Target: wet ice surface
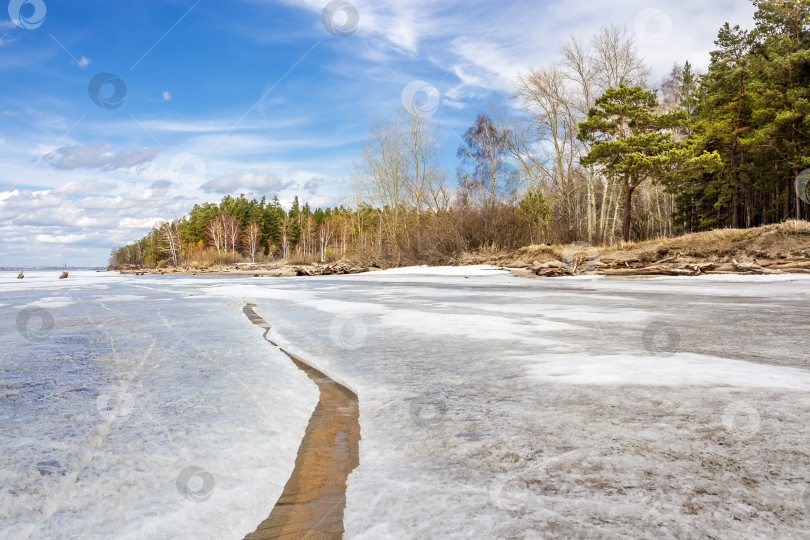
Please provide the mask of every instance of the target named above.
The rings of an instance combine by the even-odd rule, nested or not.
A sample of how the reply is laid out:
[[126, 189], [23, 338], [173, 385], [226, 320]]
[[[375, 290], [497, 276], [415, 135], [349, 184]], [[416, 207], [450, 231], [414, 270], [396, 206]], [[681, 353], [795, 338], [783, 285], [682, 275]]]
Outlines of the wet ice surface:
[[[349, 276], [298, 278], [261, 278], [86, 275], [60, 282], [27, 277], [22, 291], [13, 276], [0, 279], [0, 325], [8, 346], [0, 354], [0, 527], [6, 536], [240, 537], [250, 520], [262, 521], [283, 488], [317, 393], [305, 376], [267, 345], [236, 304], [248, 299], [273, 327], [269, 337], [359, 393], [361, 416], [360, 465], [349, 478], [345, 519], [347, 538], [694, 538], [807, 537], [810, 496], [810, 373], [807, 329], [810, 279], [796, 276], [629, 279], [524, 279], [490, 268], [410, 269]], [[41, 342], [26, 340], [14, 326], [23, 306], [45, 305], [54, 318], [53, 336]], [[208, 500], [196, 503], [182, 497], [176, 485], [180, 472], [191, 465], [210, 471], [215, 486]], [[190, 477], [190, 497], [204, 498], [205, 476]]]
[[255, 310], [273, 325], [272, 338], [358, 392], [361, 412], [360, 465], [349, 478], [345, 526], [349, 538], [546, 538], [595, 537], [695, 538], [806, 537], [810, 519], [810, 360], [807, 328], [810, 279], [803, 277], [721, 277], [634, 279], [522, 279], [491, 269], [408, 269], [346, 277], [253, 281], [255, 285], [227, 285], [217, 292], [248, 297], [259, 304]]
[[5, 346], [0, 354], [0, 538], [241, 538], [267, 516], [292, 470], [298, 446], [317, 399], [317, 389], [289, 360], [264, 342], [261, 331], [246, 320], [235, 300], [191, 296], [209, 281], [136, 281], [108, 274], [72, 273], [67, 281], [58, 281], [51, 274], [30, 272], [22, 283], [11, 276], [0, 277], [0, 328]]

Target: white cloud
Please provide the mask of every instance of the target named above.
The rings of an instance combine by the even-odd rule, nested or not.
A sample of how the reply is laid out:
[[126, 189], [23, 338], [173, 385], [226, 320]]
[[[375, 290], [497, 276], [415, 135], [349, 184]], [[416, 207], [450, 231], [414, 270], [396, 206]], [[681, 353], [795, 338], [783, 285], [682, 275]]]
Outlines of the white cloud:
[[[675, 6], [667, 0], [626, 0], [622, 2], [598, 2], [594, 0], [574, 0], [563, 2], [547, 2], [471, 0], [454, 4], [438, 0], [416, 0], [386, 3], [369, 0], [356, 0], [351, 2], [357, 9], [360, 19], [358, 30], [350, 39], [366, 40], [366, 45], [357, 45], [357, 54], [372, 60], [382, 56], [395, 72], [400, 69], [400, 61], [419, 60], [454, 74], [461, 83], [450, 92], [454, 99], [476, 96], [475, 88], [509, 92], [516, 74], [556, 59], [559, 45], [573, 35], [588, 37], [605, 25], [613, 23], [626, 26], [636, 34], [637, 18], [652, 9], [664, 17], [653, 22], [652, 32], [656, 32], [656, 25], [662, 21], [665, 32], [651, 41], [649, 35], [636, 36], [641, 54], [654, 69], [654, 81], [666, 75], [675, 61], [682, 63], [686, 59], [705, 70], [717, 31], [725, 21], [750, 27], [755, 7], [751, 3], [738, 0], [683, 0]], [[304, 7], [320, 14], [325, 2], [318, 0], [304, 0]], [[301, 0], [285, 0], [288, 4], [301, 7]], [[375, 55], [368, 55], [368, 47], [375, 49]], [[387, 48], [399, 54], [392, 57]]]
[[86, 238], [85, 234], [52, 235], [44, 234], [38, 234], [34, 239], [38, 242], [50, 244], [69, 244], [79, 242]]
[[54, 191], [58, 193], [63, 193], [68, 196], [77, 195], [85, 195], [109, 193], [117, 187], [116, 182], [102, 182], [90, 179], [82, 180], [71, 180], [57, 187]]
[[220, 176], [202, 185], [201, 188], [206, 191], [224, 194], [233, 194], [241, 191], [271, 193], [278, 193], [291, 185], [289, 181], [282, 181], [276, 174], [272, 173], [257, 174], [250, 172], [242, 172], [235, 174]]
[[122, 229], [149, 229], [153, 227], [156, 222], [161, 221], [161, 218], [154, 218], [140, 219], [127, 217], [120, 220], [118, 227]]
[[170, 101], [172, 98], [172, 96], [170, 92], [168, 91], [164, 91], [162, 94], [162, 100], [166, 102]]
[[123, 150], [116, 151], [114, 145], [107, 143], [90, 146], [84, 146], [78, 145], [59, 148], [44, 157], [58, 169], [95, 168], [106, 170], [113, 170], [121, 168], [131, 168], [151, 162], [160, 151], [160, 148], [146, 147], [128, 152]]

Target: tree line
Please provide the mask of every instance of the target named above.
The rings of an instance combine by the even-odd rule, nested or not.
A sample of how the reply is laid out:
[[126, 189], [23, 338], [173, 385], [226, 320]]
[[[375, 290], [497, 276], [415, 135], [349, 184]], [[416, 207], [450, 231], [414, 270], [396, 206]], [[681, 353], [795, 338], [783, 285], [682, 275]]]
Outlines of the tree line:
[[515, 248], [532, 243], [565, 243], [582, 240], [597, 244], [654, 238], [723, 227], [750, 227], [808, 215], [796, 189], [796, 178], [810, 163], [810, 0], [755, 0], [755, 28], [746, 31], [726, 23], [720, 28], [707, 73], [696, 73], [689, 61], [677, 65], [657, 89], [650, 85], [651, 72], [626, 26], [607, 25], [591, 38], [573, 37], [561, 44], [556, 60], [517, 75], [512, 101], [480, 115], [461, 138], [455, 179], [441, 166], [440, 124], [416, 106], [400, 108], [391, 118], [375, 120], [352, 169], [352, 200], [337, 208], [312, 211], [296, 199], [286, 212], [279, 203], [227, 197], [220, 202], [195, 206], [187, 217], [159, 224], [137, 243], [114, 250], [111, 263], [178, 264], [206, 257], [226, 261], [278, 258], [327, 261], [338, 257], [395, 264], [446, 261], [465, 252]]
[[241, 261], [260, 262], [275, 258], [328, 261], [346, 257], [350, 229], [356, 226], [358, 211], [351, 212], [342, 207], [311, 210], [308, 203], [301, 205], [296, 196], [289, 210], [284, 211], [277, 197], [268, 203], [265, 196], [260, 200], [247, 198], [243, 194], [237, 197], [226, 196], [218, 203], [196, 204], [186, 217], [157, 223], [143, 238], [131, 244], [112, 249], [109, 265], [114, 268], [127, 264], [149, 267], [188, 264], [195, 265], [233, 263]]

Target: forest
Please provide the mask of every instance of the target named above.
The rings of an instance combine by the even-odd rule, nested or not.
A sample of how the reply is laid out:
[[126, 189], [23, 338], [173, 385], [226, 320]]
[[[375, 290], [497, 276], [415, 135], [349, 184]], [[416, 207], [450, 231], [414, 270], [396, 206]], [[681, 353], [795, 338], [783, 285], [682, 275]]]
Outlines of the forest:
[[804, 191], [810, 163], [810, 0], [754, 0], [756, 11], [751, 31], [726, 22], [719, 30], [706, 74], [696, 71], [687, 59], [674, 65], [670, 74], [657, 85], [628, 28], [610, 24], [591, 37], [573, 37], [561, 45], [554, 61], [517, 75], [511, 102], [479, 114], [457, 150], [458, 170], [449, 172], [441, 165], [440, 124], [414, 102], [373, 123], [355, 161], [351, 192], [342, 206], [314, 210], [296, 198], [287, 210], [274, 200], [226, 196], [219, 203], [196, 204], [187, 216], [159, 223], [138, 242], [111, 250], [110, 268], [128, 264], [150, 267], [268, 261], [278, 259], [312, 262], [346, 259], [390, 265], [446, 262], [465, 252], [511, 249], [530, 244], [584, 242], [602, 246], [720, 228], [746, 228], [793, 219], [805, 219], [810, 211]]

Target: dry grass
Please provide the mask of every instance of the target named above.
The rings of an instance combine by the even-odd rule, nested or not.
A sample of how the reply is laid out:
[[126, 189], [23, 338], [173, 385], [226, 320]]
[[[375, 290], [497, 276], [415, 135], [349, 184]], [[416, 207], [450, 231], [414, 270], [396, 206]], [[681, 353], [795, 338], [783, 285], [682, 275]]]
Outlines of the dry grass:
[[729, 262], [734, 259], [740, 262], [748, 262], [758, 259], [777, 259], [810, 257], [810, 221], [791, 220], [782, 223], [747, 229], [719, 229], [676, 237], [640, 242], [621, 243], [617, 245], [598, 248], [603, 260], [653, 262], [665, 258], [677, 256], [679, 260], [705, 260]]
[[[597, 246], [602, 262], [654, 262], [673, 257], [683, 262], [700, 262], [704, 261], [721, 262], [751, 262], [755, 260], [799, 258], [810, 258], [810, 221], [790, 220], [781, 223], [748, 229], [719, 229], [669, 238], [663, 238], [638, 242], [623, 242], [614, 245]], [[498, 264], [544, 262], [561, 259], [567, 245], [531, 245], [511, 251], [466, 253], [455, 262], [461, 264]]]

